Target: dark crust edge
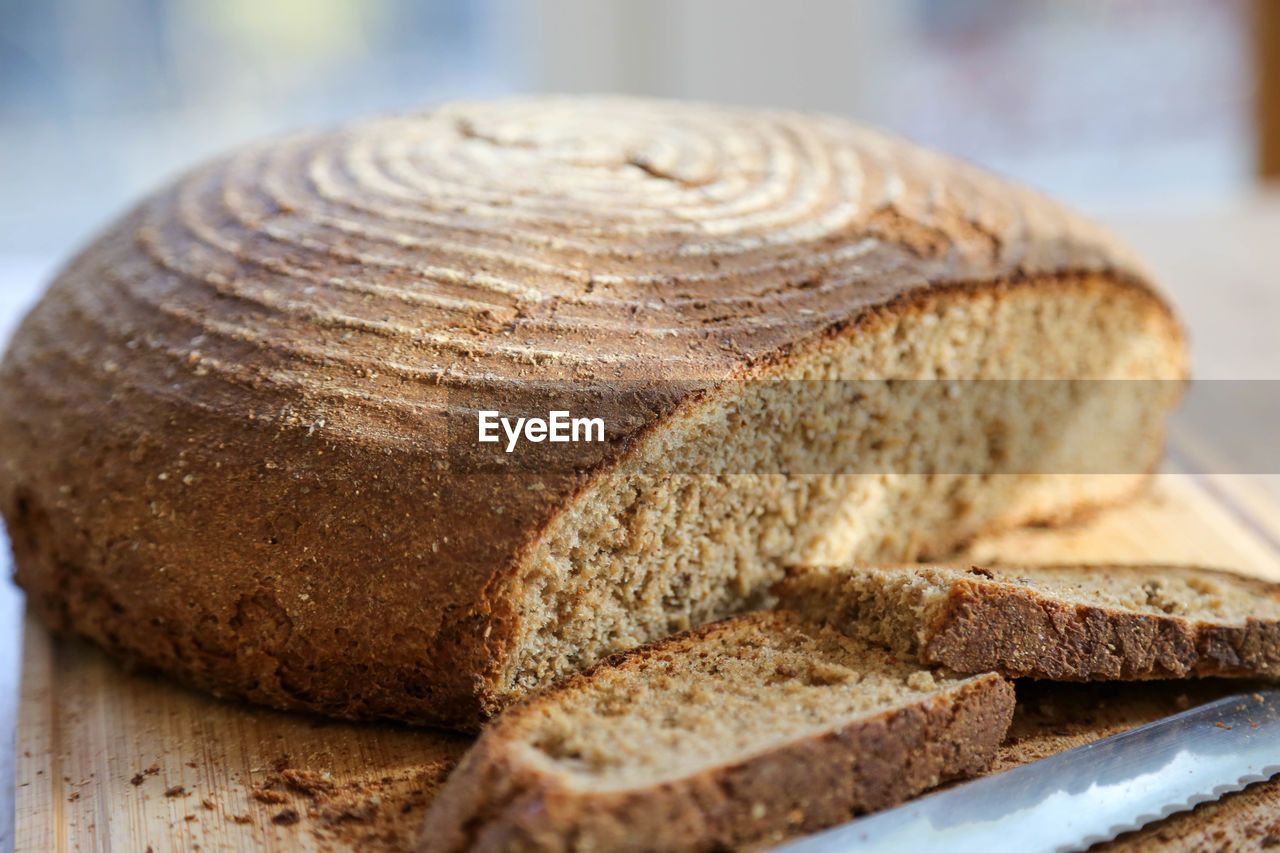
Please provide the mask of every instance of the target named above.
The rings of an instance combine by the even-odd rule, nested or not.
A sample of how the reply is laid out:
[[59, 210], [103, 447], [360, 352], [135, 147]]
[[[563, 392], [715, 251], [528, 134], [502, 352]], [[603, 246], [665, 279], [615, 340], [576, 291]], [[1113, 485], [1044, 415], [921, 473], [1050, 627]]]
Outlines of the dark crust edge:
[[[946, 598], [924, 627], [925, 637], [918, 654], [922, 662], [944, 665], [959, 672], [998, 672], [1010, 678], [1027, 677], [1059, 681], [1138, 680], [1201, 677], [1280, 678], [1280, 620], [1249, 619], [1244, 625], [1225, 625], [1179, 617], [1137, 613], [1117, 608], [1059, 601], [1032, 590], [964, 578], [953, 581]], [[1277, 593], [1279, 585], [1221, 570], [1203, 569], [1203, 572]], [[1104, 565], [1089, 567], [1095, 571], [1106, 571]]]
[[[575, 787], [570, 779], [529, 762], [529, 747], [519, 740], [522, 714], [533, 713], [591, 675], [587, 672], [508, 710], [481, 738], [463, 760], [433, 804], [419, 833], [418, 849], [425, 851], [600, 850], [707, 850], [775, 840], [837, 824], [857, 815], [895, 805], [941, 782], [975, 773], [988, 767], [1011, 722], [1015, 702], [1012, 684], [994, 673], [980, 675], [921, 700], [775, 747], [735, 763], [709, 767], [695, 774], [637, 789], [594, 791]], [[617, 667], [676, 645], [684, 647], [710, 634], [758, 620], [755, 614], [718, 623], [627, 654], [595, 668]], [[762, 618], [800, 621], [792, 614], [761, 614]]]

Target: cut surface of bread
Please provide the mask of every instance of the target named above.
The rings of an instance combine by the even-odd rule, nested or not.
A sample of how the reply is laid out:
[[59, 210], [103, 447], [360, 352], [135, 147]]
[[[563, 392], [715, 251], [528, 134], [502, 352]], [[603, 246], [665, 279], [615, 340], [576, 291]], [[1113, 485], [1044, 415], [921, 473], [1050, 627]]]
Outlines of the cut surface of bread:
[[775, 588], [783, 605], [928, 663], [944, 665], [960, 672], [998, 671], [1009, 676], [1066, 680], [1147, 679], [1197, 676], [1274, 677], [1280, 674], [1280, 585], [1224, 571], [1194, 567], [1134, 565], [918, 567], [800, 568]]
[[[1029, 190], [886, 134], [822, 116], [621, 98], [539, 98], [456, 104], [253, 145], [198, 168], [149, 197], [68, 263], [18, 330], [0, 368], [0, 504], [29, 606], [53, 627], [87, 637], [123, 658], [221, 694], [347, 718], [391, 718], [472, 729], [510, 702], [621, 650], [762, 604], [784, 561], [812, 564], [935, 557], [988, 530], [1035, 521], [1061, 521], [1130, 496], [1160, 457], [1164, 423], [1187, 367], [1181, 328], [1138, 261], [1103, 229]], [[501, 446], [476, 443], [478, 411], [547, 415], [565, 397], [573, 416], [605, 421], [602, 445], [529, 444], [539, 450], [581, 449], [572, 466], [510, 466]], [[963, 388], [957, 406], [937, 402], [948, 388]]]
[[624, 654], [512, 708], [486, 729], [432, 805], [420, 834], [422, 850], [696, 851], [763, 841], [840, 822], [856, 814], [892, 805], [944, 780], [979, 771], [989, 763], [1013, 716], [1013, 686], [996, 674], [962, 677], [918, 665], [828, 628], [805, 623], [795, 613], [759, 612], [736, 617]]

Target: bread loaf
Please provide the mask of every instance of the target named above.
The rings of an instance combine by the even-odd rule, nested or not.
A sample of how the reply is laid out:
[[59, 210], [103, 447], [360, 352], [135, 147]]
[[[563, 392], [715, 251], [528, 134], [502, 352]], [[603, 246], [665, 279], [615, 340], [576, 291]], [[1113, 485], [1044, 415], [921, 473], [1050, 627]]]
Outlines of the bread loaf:
[[[1163, 422], [1186, 366], [1181, 329], [1137, 262], [1099, 228], [1033, 193], [958, 161], [834, 118], [623, 99], [537, 98], [450, 106], [252, 145], [192, 171], [143, 201], [68, 263], [18, 331], [0, 369], [0, 502], [30, 606], [54, 627], [91, 638], [118, 656], [221, 694], [340, 716], [471, 726], [534, 689], [615, 652], [756, 605], [789, 562], [902, 559], [944, 552], [986, 529], [1069, 517], [1130, 495], [1159, 457]], [[605, 443], [574, 445], [564, 465], [478, 443], [479, 412], [548, 412], [560, 403], [607, 426]], [[1006, 379], [1020, 439], [979, 400], [952, 411], [934, 380]], [[1157, 379], [1123, 411], [1085, 406], [1079, 388], [1019, 380]], [[887, 383], [864, 392], [836, 380], [922, 380], [936, 417], [918, 419]]]
[[872, 568], [800, 569], [777, 587], [781, 604], [927, 663], [969, 673], [995, 671], [1010, 676], [1070, 681], [1164, 679], [1198, 676], [1272, 678], [1280, 674], [1280, 585], [1229, 572], [1193, 567], [1129, 565], [1077, 565], [1073, 566], [912, 566]]
[[702, 851], [734, 849], [822, 828], [899, 802], [939, 782], [986, 768], [1002, 739], [1015, 710], [1013, 685], [994, 674], [963, 678], [903, 661], [890, 653], [784, 613], [761, 612], [743, 615], [628, 653], [512, 708], [486, 729], [433, 802], [422, 827], [420, 850], [450, 853], [457, 851]]

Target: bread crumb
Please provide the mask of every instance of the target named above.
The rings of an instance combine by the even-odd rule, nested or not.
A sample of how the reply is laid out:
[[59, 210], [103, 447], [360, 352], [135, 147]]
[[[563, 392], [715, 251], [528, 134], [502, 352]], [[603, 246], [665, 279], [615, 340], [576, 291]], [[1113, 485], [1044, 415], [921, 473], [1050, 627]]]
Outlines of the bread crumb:
[[926, 691], [936, 689], [937, 683], [933, 673], [929, 671], [922, 670], [910, 674], [906, 680], [907, 686], [915, 690]]
[[259, 787], [252, 789], [251, 796], [260, 802], [268, 804], [280, 804], [285, 802], [289, 799], [284, 793], [266, 788]]
[[809, 666], [808, 679], [809, 683], [822, 686], [853, 682], [857, 680], [857, 673], [850, 668], [822, 660], [816, 660]]
[[300, 818], [298, 812], [293, 808], [282, 810], [271, 818], [273, 824], [284, 826], [294, 825], [299, 822]]
[[323, 774], [308, 770], [292, 769], [287, 769], [280, 772], [284, 782], [288, 788], [313, 798], [317, 797], [321, 794], [332, 792], [336, 787], [327, 774]]

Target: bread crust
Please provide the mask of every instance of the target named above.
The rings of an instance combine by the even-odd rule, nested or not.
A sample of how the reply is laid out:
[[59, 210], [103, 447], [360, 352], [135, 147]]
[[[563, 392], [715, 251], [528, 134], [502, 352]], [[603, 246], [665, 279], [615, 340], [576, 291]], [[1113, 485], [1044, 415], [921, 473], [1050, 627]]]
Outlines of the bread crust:
[[[454, 772], [429, 812], [418, 838], [422, 851], [705, 851], [771, 841], [837, 824], [859, 814], [892, 806], [940, 782], [980, 771], [988, 765], [1013, 718], [1013, 685], [993, 673], [974, 678], [920, 701], [781, 745], [745, 759], [639, 789], [595, 790], [576, 787], [569, 778], [538, 767], [531, 748], [520, 740], [522, 724], [583, 685], [590, 672], [512, 708], [489, 727]], [[685, 648], [722, 630], [740, 630], [746, 620], [791, 619], [794, 613], [739, 616], [614, 658], [606, 666], [625, 669], [675, 648]]]
[[[1280, 675], [1280, 621], [1250, 618], [1244, 625], [1223, 625], [1168, 615], [1157, 615], [1056, 600], [1033, 590], [960, 578], [952, 583], [945, 601], [925, 628], [919, 656], [923, 662], [944, 665], [960, 672], [997, 671], [1009, 677], [1028, 677], [1067, 681], [1160, 679], [1199, 676], [1259, 678]], [[1204, 576], [1220, 576], [1235, 584], [1257, 585], [1258, 595], [1276, 596], [1279, 586], [1227, 572], [1203, 569]], [[1106, 573], [1107, 566], [1092, 567], [1093, 571]]]
[[[245, 149], [190, 173], [147, 200], [71, 261], [18, 330], [0, 369], [0, 503], [30, 607], [55, 629], [86, 636], [122, 659], [220, 694], [347, 718], [386, 718], [472, 728], [504, 704], [496, 683], [511, 654], [521, 606], [508, 592], [533, 547], [555, 519], [660, 429], [673, 410], [706, 403], [694, 389], [669, 399], [669, 379], [713, 382], [774, 375], [815, 347], [946, 300], [1029, 289], [1101, 289], [1139, 299], [1173, 351], [1181, 348], [1180, 329], [1138, 262], [1102, 230], [1036, 195], [942, 156], [836, 120], [607, 99], [459, 105], [423, 115], [383, 118]], [[667, 215], [649, 232], [611, 207], [574, 225], [554, 218], [601, 197], [588, 193], [538, 209], [550, 224], [530, 235], [532, 218], [511, 220], [510, 205], [465, 198], [445, 214], [452, 190], [414, 190], [423, 209], [406, 209], [403, 193], [382, 195], [360, 151], [396, 152], [404, 139], [444, 148], [439, 164], [525, 156], [544, 118], [566, 112], [570, 129], [604, 114], [615, 124], [711, 124], [747, 137], [764, 127], [812, 141], [817, 165], [794, 153], [799, 171], [826, 168], [865, 179], [851, 214], [824, 190], [801, 217], [819, 224], [792, 234], [746, 225], [696, 244], [680, 217]], [[636, 417], [637, 425], [580, 468], [532, 473], [453, 473], [448, 403], [466, 399], [504, 410], [525, 408], [539, 381], [571, 381], [584, 373], [595, 382], [633, 382], [654, 392], [629, 403], [602, 398], [599, 412]], [[487, 174], [478, 165], [466, 182], [509, 202], [546, 203], [508, 170]], [[831, 258], [857, 250], [856, 267]], [[947, 547], [945, 530], [925, 550]]]

